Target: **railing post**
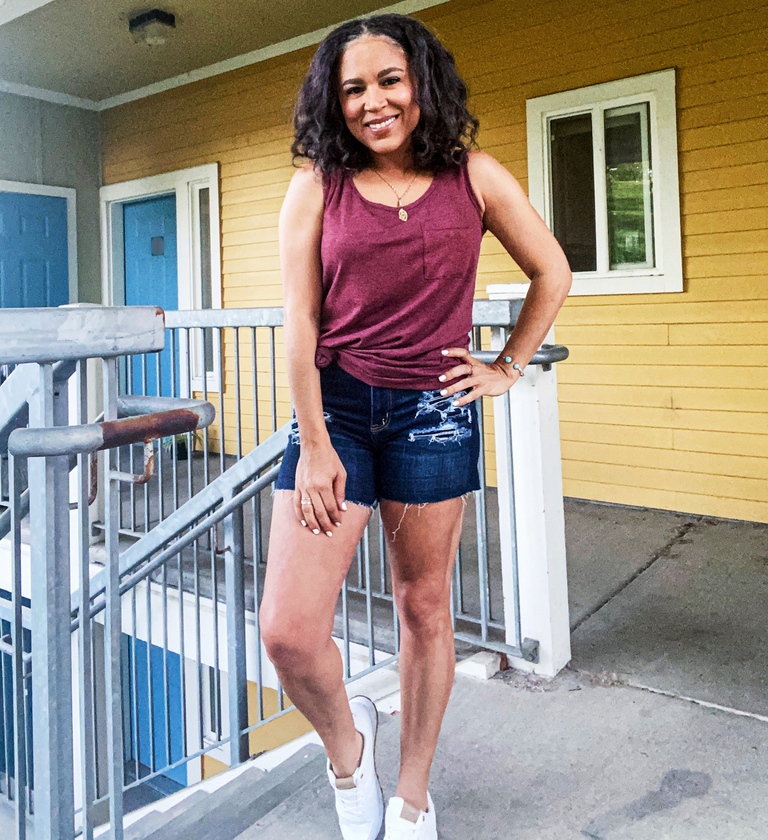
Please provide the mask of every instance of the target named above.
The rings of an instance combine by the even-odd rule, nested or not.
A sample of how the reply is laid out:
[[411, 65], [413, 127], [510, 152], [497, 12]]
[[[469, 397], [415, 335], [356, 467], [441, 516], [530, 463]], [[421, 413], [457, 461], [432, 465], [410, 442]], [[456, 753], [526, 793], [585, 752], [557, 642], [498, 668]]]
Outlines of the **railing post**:
[[[90, 516], [88, 503], [91, 489], [90, 456], [86, 453], [78, 455], [77, 482], [79, 549], [79, 626], [77, 634], [77, 647], [78, 679], [76, 683], [79, 697], [79, 774], [81, 810], [80, 828], [82, 840], [92, 840], [94, 827], [91, 811], [96, 792], [95, 741], [92, 724], [92, 714], [94, 706], [91, 620], [88, 616], [90, 609]], [[77, 374], [75, 394], [76, 413], [74, 420], [77, 425], [88, 423], [88, 360], [82, 360], [77, 363]]]
[[9, 495], [12, 517], [11, 535], [12, 545], [12, 598], [13, 616], [12, 631], [13, 653], [14, 737], [15, 759], [15, 796], [17, 840], [26, 840], [29, 780], [28, 775], [28, 730], [29, 722], [26, 710], [26, 670], [24, 660], [24, 633], [22, 609], [23, 594], [22, 585], [21, 524], [22, 517], [19, 512], [22, 485], [18, 460], [11, 454], [8, 461], [9, 469]]
[[[70, 570], [69, 505], [63, 502], [69, 499], [69, 458], [58, 457], [30, 458], [28, 467], [30, 494], [30, 531], [32, 626], [32, 661], [34, 785], [36, 835], [42, 838], [68, 838], [74, 836], [74, 786], [72, 684], [70, 619]], [[29, 427], [49, 427], [68, 424], [67, 384], [54, 384], [52, 363], [38, 365], [36, 390], [29, 404]]]
[[540, 365], [530, 365], [506, 397], [494, 400], [500, 536], [507, 644], [521, 646], [528, 659], [537, 661], [515, 660], [515, 668], [553, 676], [570, 661], [570, 640], [557, 389], [555, 369], [546, 370]]
[[[244, 577], [244, 519], [242, 506], [238, 506], [224, 521], [223, 535], [224, 539], [225, 581], [227, 628], [227, 657], [230, 739], [230, 765], [234, 767], [249, 758], [249, 736], [240, 734], [247, 725], [247, 686]], [[234, 495], [230, 494], [222, 500], [226, 502]], [[254, 576], [258, 573], [254, 566]], [[214, 591], [213, 598], [218, 597]]]
[[[104, 453], [105, 518], [106, 572], [104, 636], [107, 738], [108, 772], [111, 836], [112, 840], [123, 840], [123, 806], [124, 762], [121, 651], [122, 620], [121, 615], [119, 560], [119, 494], [117, 448], [109, 448]], [[117, 420], [117, 359], [107, 357], [103, 362], [104, 421]], [[151, 645], [151, 638], [146, 644]]]

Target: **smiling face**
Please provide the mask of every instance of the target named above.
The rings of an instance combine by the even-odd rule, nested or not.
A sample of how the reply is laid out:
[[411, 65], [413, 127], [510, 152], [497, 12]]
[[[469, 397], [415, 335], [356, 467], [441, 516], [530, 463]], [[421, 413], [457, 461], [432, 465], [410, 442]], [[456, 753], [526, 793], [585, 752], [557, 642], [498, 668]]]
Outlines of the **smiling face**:
[[375, 155], [388, 155], [406, 152], [410, 149], [411, 135], [420, 118], [420, 108], [416, 101], [413, 82], [409, 72], [407, 57], [400, 46], [386, 37], [365, 35], [350, 43], [340, 62], [340, 101], [347, 126], [354, 137]]

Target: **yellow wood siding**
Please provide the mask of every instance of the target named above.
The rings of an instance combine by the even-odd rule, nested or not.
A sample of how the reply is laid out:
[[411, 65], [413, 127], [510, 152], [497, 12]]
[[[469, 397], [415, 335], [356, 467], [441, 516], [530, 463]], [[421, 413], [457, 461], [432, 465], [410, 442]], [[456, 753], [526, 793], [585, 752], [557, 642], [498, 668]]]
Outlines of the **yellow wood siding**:
[[[252, 731], [249, 735], [249, 754], [253, 756], [276, 748], [312, 731], [312, 726], [299, 711], [295, 710]], [[202, 779], [206, 779], [229, 769], [228, 765], [208, 755], [202, 755]], [[265, 718], [279, 712], [279, 698], [276, 690], [269, 688], [263, 688], [263, 709]], [[248, 700], [249, 724], [258, 720], [258, 684], [248, 682]], [[290, 701], [285, 697], [285, 706], [290, 705]]]
[[[688, 0], [599, 0], [586, 5], [575, 0], [456, 0], [420, 13], [452, 50], [472, 92], [472, 105], [481, 120], [481, 142], [527, 186], [525, 102], [529, 98], [673, 67], [677, 69], [679, 150], [685, 289], [681, 294], [572, 298], [558, 318], [557, 338], [571, 348], [571, 359], [558, 367], [565, 492], [569, 496], [768, 522], [768, 112], [767, 4], [762, 0], [720, 0], [702, 4]], [[288, 152], [292, 99], [312, 53], [313, 47], [104, 112], [103, 158], [105, 184], [219, 160], [221, 164], [224, 306], [280, 304], [276, 233], [277, 213], [292, 171]], [[477, 294], [482, 297], [487, 284], [520, 280], [520, 271], [490, 235], [483, 242]], [[288, 398], [281, 390], [281, 413], [287, 415]]]

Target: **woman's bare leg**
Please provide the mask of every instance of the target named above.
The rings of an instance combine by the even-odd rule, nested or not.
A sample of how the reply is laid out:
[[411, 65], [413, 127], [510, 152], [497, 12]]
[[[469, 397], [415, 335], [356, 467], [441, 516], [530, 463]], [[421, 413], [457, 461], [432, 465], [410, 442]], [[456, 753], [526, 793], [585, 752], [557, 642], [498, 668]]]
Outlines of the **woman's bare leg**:
[[260, 617], [262, 639], [289, 698], [313, 725], [323, 742], [335, 773], [340, 777], [351, 776], [357, 768], [362, 748], [362, 738], [354, 726], [343, 682], [341, 655], [331, 637], [336, 601], [356, 548], [370, 517], [371, 509], [350, 503], [341, 524], [330, 538], [323, 534], [315, 535], [297, 521], [292, 502], [292, 491], [276, 491], [274, 500], [267, 567]]
[[401, 623], [400, 652], [399, 662], [402, 704], [401, 715], [401, 755], [399, 780], [396, 794], [415, 808], [426, 812], [429, 774], [444, 714], [453, 684], [455, 664], [455, 650], [450, 611], [451, 576], [461, 534], [464, 506], [463, 499], [457, 499], [421, 506], [382, 501], [381, 510], [392, 568], [394, 591]]

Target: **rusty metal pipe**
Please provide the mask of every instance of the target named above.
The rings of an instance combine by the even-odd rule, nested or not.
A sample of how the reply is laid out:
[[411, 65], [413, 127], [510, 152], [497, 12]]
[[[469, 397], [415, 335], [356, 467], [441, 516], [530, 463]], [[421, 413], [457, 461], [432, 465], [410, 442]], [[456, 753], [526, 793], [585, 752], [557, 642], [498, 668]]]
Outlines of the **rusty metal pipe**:
[[200, 421], [199, 414], [188, 409], [173, 409], [136, 417], [132, 417], [92, 424], [42, 428], [26, 428], [14, 430], [9, 437], [8, 451], [18, 457], [62, 456], [89, 453], [137, 443], [145, 443], [158, 438], [191, 432], [197, 429]]

